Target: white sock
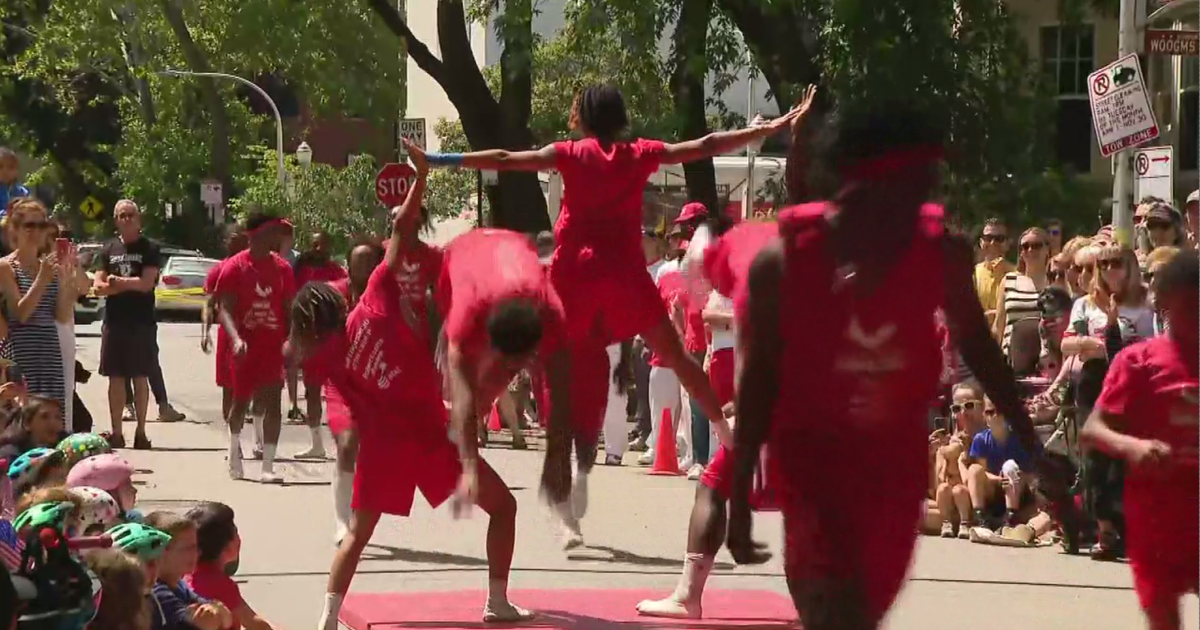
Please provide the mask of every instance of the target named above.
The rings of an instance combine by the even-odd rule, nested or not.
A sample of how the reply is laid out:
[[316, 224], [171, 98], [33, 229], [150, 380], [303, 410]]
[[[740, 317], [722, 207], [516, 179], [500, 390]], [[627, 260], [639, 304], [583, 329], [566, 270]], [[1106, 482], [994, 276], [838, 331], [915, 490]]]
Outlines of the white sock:
[[267, 444], [263, 446], [263, 458], [262, 469], [263, 473], [272, 474], [277, 445], [275, 444]]
[[487, 602], [489, 606], [500, 605], [508, 605], [507, 594], [507, 579], [489, 579], [488, 584], [488, 595]]
[[572, 485], [571, 498], [571, 503], [574, 516], [578, 519], [582, 519], [586, 514], [588, 507], [588, 472], [581, 469], [576, 472]]
[[701, 600], [708, 577], [713, 567], [714, 558], [697, 553], [686, 553], [685, 561], [679, 582], [672, 596], [675, 601], [693, 603]]
[[323, 443], [321, 438], [320, 429], [319, 427], [310, 427], [310, 434], [312, 447], [314, 450], [323, 448]]
[[344, 472], [339, 469], [335, 469], [333, 483], [335, 518], [338, 530], [337, 535], [340, 539], [348, 531], [351, 512], [351, 506], [353, 491], [353, 482], [354, 472]]
[[240, 432], [235, 432], [231, 430], [229, 433], [229, 442], [228, 455], [230, 460], [241, 459], [242, 456], [240, 438]]
[[262, 418], [256, 417], [253, 424], [255, 432], [256, 442], [256, 447], [262, 449], [264, 441], [263, 436], [263, 426], [264, 421]]
[[338, 630], [338, 618], [344, 595], [336, 593], [326, 593], [322, 615], [318, 625], [317, 630]]

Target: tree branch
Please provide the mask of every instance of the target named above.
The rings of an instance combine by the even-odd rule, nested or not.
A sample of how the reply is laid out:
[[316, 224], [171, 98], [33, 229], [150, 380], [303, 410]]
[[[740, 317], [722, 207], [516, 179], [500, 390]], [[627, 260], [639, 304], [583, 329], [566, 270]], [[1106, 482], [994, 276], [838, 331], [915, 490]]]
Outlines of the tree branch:
[[396, 8], [394, 0], [365, 0], [368, 6], [372, 8], [394, 34], [405, 42], [407, 53], [421, 69], [433, 78], [437, 83], [442, 84], [445, 76], [443, 63], [431, 52], [426, 44], [416, 37]]

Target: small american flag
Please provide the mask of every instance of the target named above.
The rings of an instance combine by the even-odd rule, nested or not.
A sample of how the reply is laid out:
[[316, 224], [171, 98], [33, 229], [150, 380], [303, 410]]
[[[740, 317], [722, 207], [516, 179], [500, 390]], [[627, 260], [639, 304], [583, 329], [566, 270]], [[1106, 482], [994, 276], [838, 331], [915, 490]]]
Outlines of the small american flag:
[[14, 572], [18, 569], [21, 561], [21, 556], [25, 546], [19, 537], [11, 522], [7, 520], [0, 520], [0, 559], [9, 571]]

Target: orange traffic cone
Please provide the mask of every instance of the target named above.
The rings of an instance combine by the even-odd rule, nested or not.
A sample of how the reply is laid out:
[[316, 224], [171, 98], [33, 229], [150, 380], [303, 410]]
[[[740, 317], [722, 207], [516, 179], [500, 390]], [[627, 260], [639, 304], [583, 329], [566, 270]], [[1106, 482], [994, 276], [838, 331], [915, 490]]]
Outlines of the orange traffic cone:
[[498, 409], [498, 405], [494, 404], [489, 415], [487, 427], [490, 432], [497, 432], [501, 431], [503, 427], [502, 424]]
[[655, 459], [649, 474], [654, 475], [679, 476], [683, 474], [679, 469], [677, 456], [675, 432], [672, 425], [671, 418], [672, 409], [664, 409], [655, 447]]

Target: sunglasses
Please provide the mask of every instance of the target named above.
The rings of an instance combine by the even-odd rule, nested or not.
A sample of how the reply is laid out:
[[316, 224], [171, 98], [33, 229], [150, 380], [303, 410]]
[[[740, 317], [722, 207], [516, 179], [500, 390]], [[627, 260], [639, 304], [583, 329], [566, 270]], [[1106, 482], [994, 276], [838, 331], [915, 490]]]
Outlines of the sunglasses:
[[992, 243], [1002, 243], [1007, 241], [1007, 235], [985, 234], [981, 236], [981, 240], [985, 242]]
[[956, 415], [964, 412], [965, 411], [974, 411], [979, 406], [980, 402], [978, 401], [967, 401], [961, 404], [951, 404], [950, 409], [951, 413]]
[[1022, 252], [1033, 251], [1041, 251], [1045, 246], [1045, 244], [1039, 241], [1032, 241], [1028, 242], [1020, 243], [1020, 249]]
[[1172, 225], [1169, 221], [1155, 220], [1150, 220], [1145, 222], [1147, 229], [1152, 230], [1166, 230], [1171, 229]]
[[1107, 258], [1096, 261], [1096, 267], [1105, 270], [1119, 268], [1122, 266], [1122, 258]]
[[42, 222], [34, 221], [22, 223], [22, 227], [27, 230], [41, 230], [49, 228], [51, 225], [49, 222], [41, 221]]

